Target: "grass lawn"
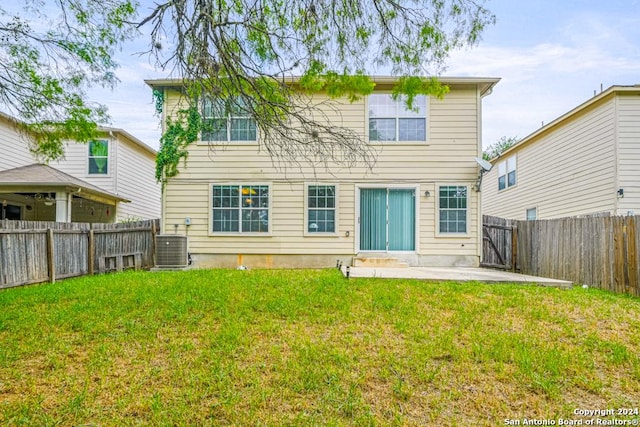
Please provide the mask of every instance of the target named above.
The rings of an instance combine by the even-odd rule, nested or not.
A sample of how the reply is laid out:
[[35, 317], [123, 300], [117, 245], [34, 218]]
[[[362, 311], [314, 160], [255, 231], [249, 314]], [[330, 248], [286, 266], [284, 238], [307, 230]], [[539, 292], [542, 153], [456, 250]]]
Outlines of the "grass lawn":
[[315, 271], [226, 271], [212, 270], [164, 273], [132, 272], [74, 279], [53, 284], [0, 290], [0, 425], [89, 425], [93, 426], [160, 425], [505, 425], [505, 419], [575, 419], [574, 409], [639, 408], [640, 399], [640, 299], [579, 288], [571, 290], [525, 286], [446, 283], [437, 284], [411, 280], [343, 279], [337, 270]]

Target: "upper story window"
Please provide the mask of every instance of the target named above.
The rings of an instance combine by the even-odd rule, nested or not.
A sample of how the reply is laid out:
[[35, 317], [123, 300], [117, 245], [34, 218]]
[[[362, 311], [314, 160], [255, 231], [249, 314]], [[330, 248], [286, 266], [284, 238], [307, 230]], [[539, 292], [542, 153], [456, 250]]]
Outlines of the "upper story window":
[[88, 174], [104, 175], [108, 174], [109, 145], [107, 140], [94, 140], [89, 143], [88, 160]]
[[374, 94], [369, 96], [369, 139], [372, 141], [426, 141], [426, 122], [427, 98], [423, 95], [419, 95], [414, 98], [413, 109], [408, 109], [406, 105], [406, 99], [402, 97], [395, 101], [390, 94]]
[[255, 120], [251, 117], [250, 112], [245, 103], [242, 99], [235, 99], [234, 102], [226, 102], [220, 99], [216, 99], [206, 98], [203, 103], [203, 117], [205, 128], [202, 132], [201, 137], [202, 141], [256, 141], [257, 137], [257, 129]]
[[500, 190], [516, 185], [517, 180], [516, 173], [516, 156], [511, 156], [506, 160], [498, 163], [498, 185]]

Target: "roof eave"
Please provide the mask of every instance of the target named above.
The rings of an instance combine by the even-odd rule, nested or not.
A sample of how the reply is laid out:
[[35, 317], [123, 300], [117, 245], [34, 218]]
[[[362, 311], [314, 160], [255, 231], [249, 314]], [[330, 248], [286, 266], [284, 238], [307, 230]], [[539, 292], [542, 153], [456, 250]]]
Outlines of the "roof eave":
[[[491, 93], [492, 89], [501, 79], [497, 77], [454, 77], [441, 76], [436, 78], [444, 84], [451, 85], [461, 85], [465, 84], [478, 85], [480, 88], [480, 92], [483, 97]], [[179, 87], [184, 83], [184, 79], [149, 79], [144, 82], [153, 89], [162, 89]], [[370, 76], [375, 84], [393, 84], [398, 82], [399, 77], [389, 76]], [[286, 83], [296, 83], [300, 80], [299, 76], [284, 78], [283, 81]]]
[[142, 141], [125, 130], [120, 128], [115, 128], [104, 126], [100, 126], [99, 129], [100, 132], [109, 133], [120, 134], [131, 141], [136, 145], [153, 155], [154, 157], [157, 155], [157, 151]]
[[30, 191], [34, 189], [46, 189], [54, 191], [56, 189], [64, 189], [75, 195], [85, 194], [92, 195], [105, 199], [126, 203], [130, 203], [130, 200], [117, 195], [106, 192], [102, 192], [79, 185], [75, 183], [67, 182], [52, 183], [50, 182], [10, 182], [8, 183], [0, 183], [0, 188], [6, 188], [11, 189], [14, 191]]

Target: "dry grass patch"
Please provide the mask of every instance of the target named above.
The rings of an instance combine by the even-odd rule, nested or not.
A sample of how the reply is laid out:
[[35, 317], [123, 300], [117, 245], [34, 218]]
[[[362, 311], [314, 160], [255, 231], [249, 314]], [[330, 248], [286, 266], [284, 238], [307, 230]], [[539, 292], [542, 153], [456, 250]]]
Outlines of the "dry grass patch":
[[640, 400], [640, 300], [583, 288], [564, 290], [513, 285], [487, 285], [375, 279], [343, 279], [337, 271], [209, 271], [169, 273], [128, 273], [91, 277], [0, 292], [0, 425], [498, 425], [508, 418], [571, 418], [574, 409], [635, 407]]

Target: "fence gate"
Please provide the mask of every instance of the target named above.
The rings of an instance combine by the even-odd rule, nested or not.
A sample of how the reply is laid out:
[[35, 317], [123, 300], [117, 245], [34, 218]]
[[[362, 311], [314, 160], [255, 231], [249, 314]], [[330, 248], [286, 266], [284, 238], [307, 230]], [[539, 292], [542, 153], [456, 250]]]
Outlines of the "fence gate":
[[515, 271], [517, 229], [507, 220], [499, 218], [483, 216], [483, 254], [481, 266], [486, 267], [497, 268]]

